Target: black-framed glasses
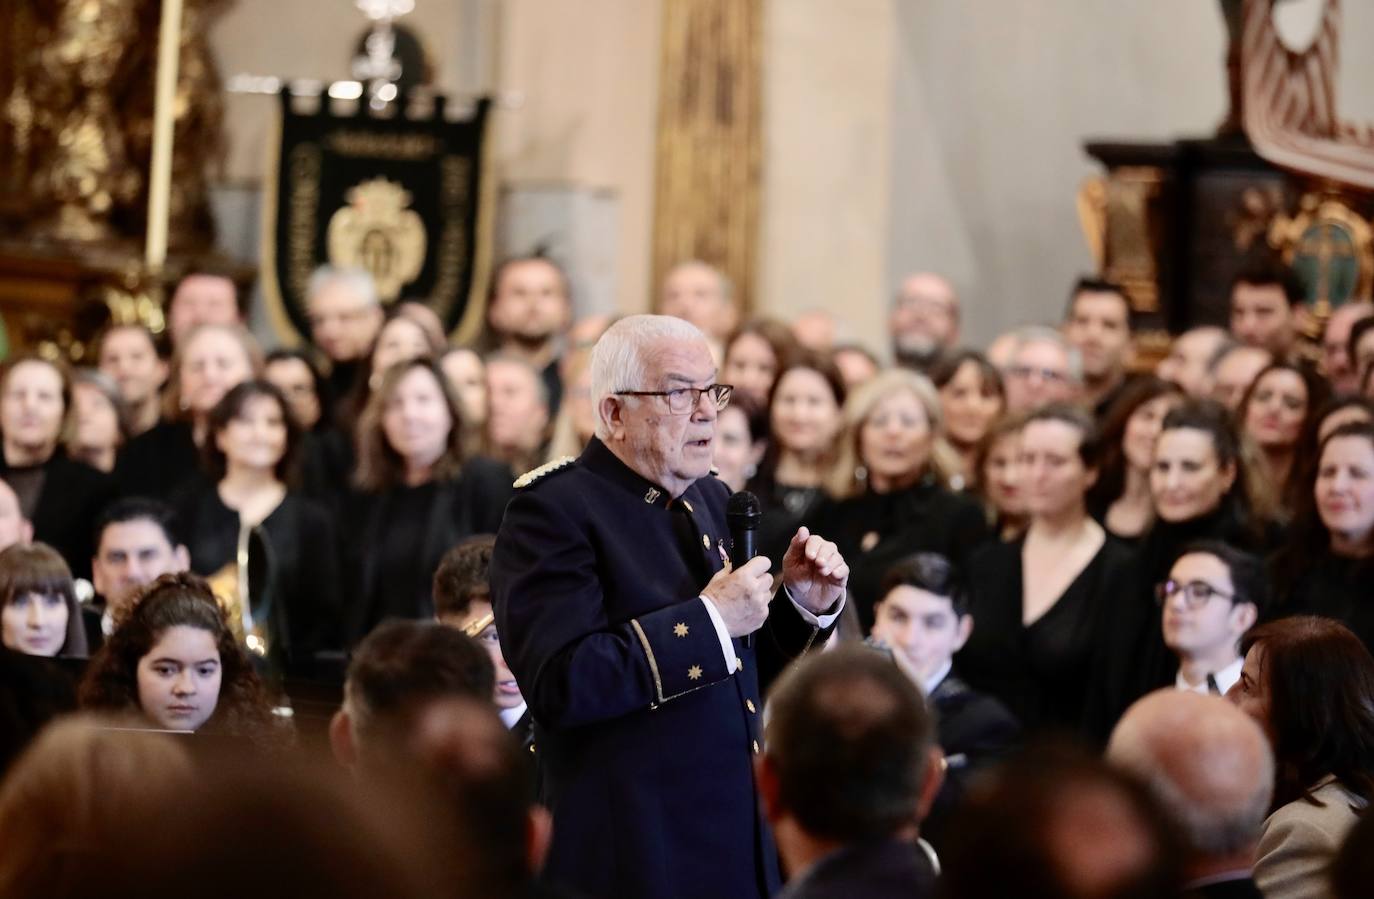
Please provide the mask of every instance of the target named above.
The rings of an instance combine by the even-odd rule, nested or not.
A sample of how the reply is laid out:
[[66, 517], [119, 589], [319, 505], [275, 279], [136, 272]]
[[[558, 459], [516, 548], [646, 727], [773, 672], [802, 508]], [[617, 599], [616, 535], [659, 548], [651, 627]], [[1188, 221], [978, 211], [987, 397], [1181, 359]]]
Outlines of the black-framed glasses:
[[1201, 580], [1195, 580], [1181, 583], [1173, 580], [1168, 580], [1155, 586], [1156, 601], [1162, 605], [1175, 595], [1181, 593], [1186, 607], [1193, 609], [1199, 608], [1215, 597], [1236, 601], [1238, 598], [1236, 594], [1224, 592]]
[[615, 391], [616, 396], [664, 397], [671, 414], [686, 414], [696, 410], [703, 394], [708, 395], [717, 410], [723, 410], [729, 403], [734, 387], [726, 384], [713, 384], [703, 388], [687, 387], [664, 391]]

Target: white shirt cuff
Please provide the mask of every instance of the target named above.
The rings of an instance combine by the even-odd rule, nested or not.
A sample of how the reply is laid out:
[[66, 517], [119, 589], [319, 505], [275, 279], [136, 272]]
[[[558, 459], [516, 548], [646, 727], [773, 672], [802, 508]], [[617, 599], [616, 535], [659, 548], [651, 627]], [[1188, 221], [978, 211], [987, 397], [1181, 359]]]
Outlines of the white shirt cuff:
[[734, 673], [737, 669], [738, 660], [733, 646], [733, 642], [722, 618], [711, 600], [703, 595], [698, 598], [702, 601], [716, 631], [728, 671]]
[[819, 616], [804, 607], [793, 598], [788, 588], [784, 585], [783, 590], [788, 599], [806, 622], [821, 629], [825, 629], [829, 627], [838, 619], [844, 608], [847, 598], [847, 591], [842, 594], [835, 612]]

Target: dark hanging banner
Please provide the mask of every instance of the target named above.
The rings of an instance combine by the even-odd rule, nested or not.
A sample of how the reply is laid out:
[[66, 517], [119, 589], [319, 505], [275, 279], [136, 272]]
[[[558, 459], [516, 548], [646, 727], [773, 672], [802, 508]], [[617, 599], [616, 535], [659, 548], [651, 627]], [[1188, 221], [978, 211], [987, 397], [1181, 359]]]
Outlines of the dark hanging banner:
[[326, 93], [321, 96], [318, 111], [303, 113], [294, 110], [292, 97], [283, 90], [280, 147], [274, 170], [269, 171], [264, 206], [262, 284], [277, 330], [309, 335], [305, 295], [311, 274], [320, 264], [364, 268], [372, 273], [384, 305], [412, 299], [430, 306], [459, 338], [471, 337], [480, 322], [483, 265], [478, 264], [485, 242], [482, 157], [489, 100], [479, 100], [470, 119], [446, 121], [443, 97], [436, 98], [429, 118], [372, 117], [363, 100], [357, 113], [336, 116]]

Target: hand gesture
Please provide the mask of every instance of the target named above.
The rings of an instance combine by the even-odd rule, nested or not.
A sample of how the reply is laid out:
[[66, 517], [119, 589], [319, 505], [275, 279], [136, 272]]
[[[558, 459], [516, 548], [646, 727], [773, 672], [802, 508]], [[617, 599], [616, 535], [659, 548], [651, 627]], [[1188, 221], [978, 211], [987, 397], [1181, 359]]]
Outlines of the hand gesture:
[[758, 556], [735, 570], [728, 565], [714, 575], [701, 594], [709, 599], [721, 617], [731, 637], [743, 637], [759, 629], [766, 620], [773, 590], [770, 572], [771, 563], [766, 557]]
[[809, 532], [806, 527], [801, 527], [791, 540], [783, 560], [783, 582], [793, 599], [815, 615], [824, 614], [844, 593], [849, 574], [849, 569], [835, 544]]

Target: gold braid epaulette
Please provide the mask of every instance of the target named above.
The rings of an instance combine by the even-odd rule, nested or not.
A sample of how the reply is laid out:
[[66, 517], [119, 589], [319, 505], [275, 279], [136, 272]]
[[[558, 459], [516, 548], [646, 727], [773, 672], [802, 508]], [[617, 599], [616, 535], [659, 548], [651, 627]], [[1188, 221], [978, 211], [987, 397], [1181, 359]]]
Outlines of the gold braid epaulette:
[[576, 461], [576, 456], [564, 456], [557, 459], [552, 460], [521, 475], [513, 482], [514, 489], [521, 489], [531, 486], [548, 475], [564, 468]]

